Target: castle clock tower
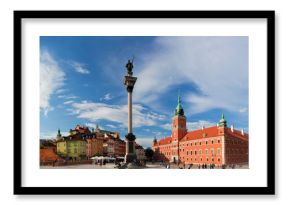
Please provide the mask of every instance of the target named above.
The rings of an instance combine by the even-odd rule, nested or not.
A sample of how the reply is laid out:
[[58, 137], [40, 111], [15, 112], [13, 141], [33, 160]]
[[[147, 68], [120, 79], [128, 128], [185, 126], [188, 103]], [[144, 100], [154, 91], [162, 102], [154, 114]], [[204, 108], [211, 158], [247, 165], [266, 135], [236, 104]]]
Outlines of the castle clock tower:
[[171, 162], [178, 162], [179, 160], [179, 140], [184, 137], [187, 133], [186, 122], [186, 118], [184, 114], [184, 111], [181, 105], [180, 95], [179, 97], [178, 95], [178, 103], [174, 113], [174, 116], [172, 120], [172, 150], [171, 156], [172, 156]]

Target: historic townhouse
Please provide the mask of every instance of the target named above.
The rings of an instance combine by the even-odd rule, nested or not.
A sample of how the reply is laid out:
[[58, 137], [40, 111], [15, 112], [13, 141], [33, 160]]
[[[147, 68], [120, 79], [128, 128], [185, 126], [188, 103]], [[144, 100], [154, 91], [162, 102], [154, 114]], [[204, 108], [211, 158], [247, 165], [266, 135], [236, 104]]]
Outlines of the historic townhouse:
[[68, 136], [64, 136], [62, 137], [59, 130], [56, 138], [57, 140], [57, 154], [65, 158], [72, 159], [78, 159], [87, 158], [98, 155], [103, 155], [103, 143], [104, 139], [103, 135], [98, 132], [94, 131], [94, 128], [91, 132], [87, 127], [77, 125], [75, 129], [74, 130], [70, 129], [70, 133]]
[[87, 142], [86, 147], [86, 156], [89, 158], [95, 156], [102, 156], [103, 154], [103, 147], [104, 137], [98, 133], [93, 133], [85, 136], [86, 142]]
[[248, 134], [241, 130], [241, 131], [234, 129], [232, 125], [231, 128], [226, 127], [228, 126], [223, 114], [219, 122], [216, 126], [205, 128], [203, 127], [199, 130], [192, 131], [188, 132], [186, 125], [186, 117], [180, 101], [180, 97], [178, 97], [178, 104], [175, 110], [175, 114], [172, 120], [172, 133], [170, 137], [167, 137], [158, 141], [154, 139], [152, 148], [154, 149], [156, 159], [165, 161], [188, 164], [214, 164], [218, 165], [237, 164], [241, 164], [248, 163]]
[[139, 146], [136, 142], [135, 147], [135, 149], [137, 160], [142, 161], [146, 159], [145, 152], [144, 148], [140, 145]]
[[[96, 129], [92, 129], [92, 131], [88, 128], [84, 126], [76, 125], [75, 129], [71, 129], [68, 136], [62, 136], [59, 129], [56, 139], [56, 146], [57, 154], [62, 157], [68, 159], [79, 159], [90, 158], [94, 156], [124, 157], [126, 152], [126, 145], [124, 140], [120, 139], [120, 136], [118, 132], [113, 132], [99, 129], [96, 125]], [[143, 160], [141, 146], [136, 144], [139, 150], [138, 151], [139, 155]]]
[[82, 137], [80, 133], [77, 133], [77, 134], [66, 136], [68, 137], [62, 137], [62, 138], [57, 140], [57, 154], [62, 157], [69, 159], [81, 159], [86, 157], [86, 142]]

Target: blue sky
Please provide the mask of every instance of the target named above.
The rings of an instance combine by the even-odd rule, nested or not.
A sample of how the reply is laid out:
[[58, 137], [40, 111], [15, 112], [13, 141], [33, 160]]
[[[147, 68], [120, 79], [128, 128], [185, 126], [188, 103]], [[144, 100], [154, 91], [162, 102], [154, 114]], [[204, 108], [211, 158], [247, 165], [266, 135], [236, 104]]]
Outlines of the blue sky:
[[40, 40], [40, 138], [50, 138], [55, 137], [58, 127], [64, 135], [78, 124], [93, 127], [97, 124], [103, 129], [120, 132], [123, 139], [127, 131], [127, 92], [123, 84], [123, 79], [126, 72], [125, 66], [129, 58], [134, 57], [134, 76], [138, 77], [133, 93], [133, 131], [137, 138], [137, 142], [146, 147], [150, 145], [155, 136], [159, 139], [170, 135], [171, 120], [176, 104], [179, 91], [187, 120], [188, 131], [198, 129], [202, 126], [208, 127], [216, 124], [220, 118], [221, 114], [224, 113], [229, 125], [233, 124], [235, 128], [248, 130], [248, 37], [244, 36], [196, 37], [137, 37], [132, 36], [92, 37], [86, 36], [72, 37], [42, 36]]

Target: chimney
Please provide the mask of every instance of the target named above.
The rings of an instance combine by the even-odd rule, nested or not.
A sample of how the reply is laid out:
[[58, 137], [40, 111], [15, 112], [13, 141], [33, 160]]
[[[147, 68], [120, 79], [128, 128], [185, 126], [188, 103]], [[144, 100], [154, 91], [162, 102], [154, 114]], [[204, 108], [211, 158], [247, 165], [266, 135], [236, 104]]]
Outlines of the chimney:
[[242, 135], [244, 135], [244, 129], [242, 129], [241, 132]]
[[202, 130], [204, 130], [204, 125], [202, 125]]
[[231, 125], [231, 131], [234, 132], [234, 125]]

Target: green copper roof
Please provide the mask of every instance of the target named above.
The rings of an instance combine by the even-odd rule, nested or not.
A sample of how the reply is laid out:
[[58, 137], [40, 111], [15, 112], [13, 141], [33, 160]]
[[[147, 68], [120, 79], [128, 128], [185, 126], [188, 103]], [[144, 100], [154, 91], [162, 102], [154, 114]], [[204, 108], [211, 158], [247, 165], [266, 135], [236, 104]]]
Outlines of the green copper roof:
[[227, 126], [227, 122], [224, 117], [224, 115], [223, 113], [219, 122], [219, 126], [222, 127], [226, 127]]
[[57, 137], [61, 137], [60, 129], [58, 129]]
[[180, 95], [178, 95], [178, 102], [177, 106], [175, 110], [175, 115], [182, 116], [184, 116], [184, 111], [182, 107], [181, 102]]

